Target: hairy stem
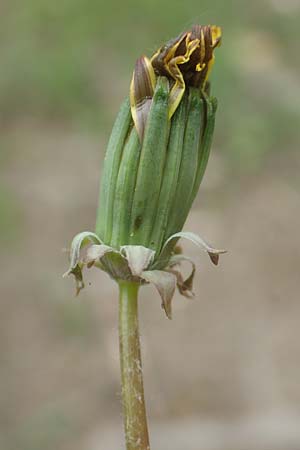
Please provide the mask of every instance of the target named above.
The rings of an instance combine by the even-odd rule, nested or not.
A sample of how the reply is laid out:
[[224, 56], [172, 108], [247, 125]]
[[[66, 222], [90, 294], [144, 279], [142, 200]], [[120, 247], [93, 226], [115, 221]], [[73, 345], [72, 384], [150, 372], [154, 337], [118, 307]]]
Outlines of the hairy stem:
[[119, 335], [120, 353], [121, 375], [124, 424], [125, 428], [126, 446], [126, 450], [150, 450], [144, 397], [143, 378], [141, 360], [140, 344], [138, 322], [138, 292], [139, 284], [131, 282], [119, 282], [120, 295], [119, 306]]

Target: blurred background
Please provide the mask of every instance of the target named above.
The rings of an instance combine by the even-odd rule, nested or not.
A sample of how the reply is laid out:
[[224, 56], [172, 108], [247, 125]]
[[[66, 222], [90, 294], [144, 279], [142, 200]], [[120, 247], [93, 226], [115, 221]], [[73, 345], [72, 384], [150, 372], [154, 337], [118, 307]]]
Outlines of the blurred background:
[[154, 0], [137, 1], [65, 0], [56, 1], [34, 0], [1, 0], [0, 33], [0, 241], [1, 245], [0, 328], [0, 448], [4, 450], [123, 450], [118, 357], [117, 314], [117, 288], [103, 272], [87, 272], [87, 288], [75, 299], [73, 280], [61, 277], [67, 266], [67, 256], [63, 251], [77, 232], [94, 228], [100, 170], [110, 130], [121, 101], [127, 93], [135, 58], [144, 53], [150, 56], [156, 48], [194, 23], [215, 23], [223, 27], [223, 46], [216, 51], [216, 62], [212, 77], [213, 91], [219, 101], [216, 131], [212, 153], [205, 179], [185, 228], [198, 233], [217, 246], [229, 249], [218, 268], [211, 266], [207, 256], [188, 244], [184, 244], [185, 250], [197, 260], [196, 297], [192, 302], [176, 295], [172, 322], [166, 319], [160, 307], [160, 301], [152, 287], [143, 288], [140, 310], [146, 395], [153, 450], [300, 450], [300, 331], [299, 272], [300, 184], [299, 123], [300, 117], [299, 0], [209, 0], [181, 2]]

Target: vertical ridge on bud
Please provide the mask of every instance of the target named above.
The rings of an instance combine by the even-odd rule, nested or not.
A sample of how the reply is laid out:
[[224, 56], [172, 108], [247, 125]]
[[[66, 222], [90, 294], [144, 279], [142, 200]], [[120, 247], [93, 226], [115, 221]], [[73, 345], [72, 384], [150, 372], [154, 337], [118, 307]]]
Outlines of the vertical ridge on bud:
[[98, 209], [96, 224], [96, 232], [101, 239], [106, 243], [110, 243], [113, 217], [113, 209], [114, 195], [117, 179], [119, 167], [125, 142], [129, 132], [132, 119], [129, 99], [127, 98], [122, 105], [115, 122], [109, 141], [105, 156], [100, 189], [100, 195], [99, 202], [100, 206]]
[[182, 154], [185, 130], [185, 126], [187, 119], [187, 96], [184, 96], [172, 119], [172, 124], [169, 139], [162, 183], [155, 219], [150, 241], [152, 246], [159, 252], [162, 246], [167, 225], [170, 210], [175, 200]]
[[133, 127], [130, 133], [130, 135], [125, 145], [119, 170], [117, 180], [113, 209], [113, 226], [111, 240], [111, 246], [117, 248], [128, 243], [133, 198], [139, 164], [141, 145], [137, 131], [135, 127]]
[[141, 154], [134, 194], [131, 216], [130, 237], [130, 244], [141, 244], [145, 246], [149, 246], [149, 240], [155, 215], [161, 186], [163, 170], [169, 133], [170, 122], [168, 117], [169, 101], [169, 81], [164, 77], [158, 77], [156, 86], [150, 110], [148, 116], [142, 146]]
[[205, 104], [206, 113], [205, 122], [205, 126], [203, 135], [201, 139], [199, 153], [199, 162], [198, 167], [191, 198], [189, 203], [190, 208], [197, 194], [205, 172], [207, 165], [210, 153], [214, 130], [215, 122], [215, 118], [217, 107], [217, 99], [214, 97], [210, 97], [203, 93], [203, 97]]
[[197, 171], [199, 150], [200, 137], [203, 131], [203, 122], [204, 110], [200, 90], [196, 88], [190, 88], [188, 102], [188, 117], [186, 125], [183, 145], [181, 162], [176, 193], [169, 215], [167, 228], [164, 238], [165, 240], [182, 228], [186, 219], [189, 209], [187, 209], [187, 203], [192, 193]]

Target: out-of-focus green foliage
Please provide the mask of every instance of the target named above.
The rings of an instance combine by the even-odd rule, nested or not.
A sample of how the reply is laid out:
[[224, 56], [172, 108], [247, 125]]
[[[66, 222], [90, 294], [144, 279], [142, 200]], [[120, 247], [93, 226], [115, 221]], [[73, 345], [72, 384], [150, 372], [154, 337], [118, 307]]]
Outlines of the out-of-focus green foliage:
[[217, 53], [216, 67], [213, 74], [214, 93], [219, 99], [219, 121], [216, 141], [220, 150], [227, 156], [229, 162], [251, 168], [257, 168], [268, 152], [288, 147], [295, 142], [295, 126], [299, 119], [299, 102], [300, 94], [297, 53], [299, 14], [287, 3], [275, 0], [246, 2], [238, 0], [177, 2], [153, 0], [139, 1], [135, 0], [106, 2], [97, 0], [62, 0], [58, 2], [50, 2], [43, 0], [31, 0], [20, 2], [4, 0], [0, 21], [1, 37], [0, 49], [1, 53], [0, 94], [1, 120], [10, 120], [27, 114], [43, 119], [75, 121], [90, 129], [101, 129], [108, 133], [119, 102], [126, 92], [136, 57], [143, 53], [151, 54], [159, 45], [193, 23], [216, 23], [223, 27], [223, 45]]

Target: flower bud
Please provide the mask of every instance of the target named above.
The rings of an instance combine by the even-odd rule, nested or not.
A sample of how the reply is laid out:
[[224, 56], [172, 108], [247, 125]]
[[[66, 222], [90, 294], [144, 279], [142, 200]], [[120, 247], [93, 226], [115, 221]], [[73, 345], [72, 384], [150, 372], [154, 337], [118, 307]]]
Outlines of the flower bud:
[[217, 101], [208, 94], [208, 77], [214, 61], [214, 49], [220, 44], [221, 32], [217, 26], [196, 26], [161, 47], [150, 59], [144, 56], [137, 60], [130, 87], [129, 97], [122, 105], [111, 134], [105, 158], [102, 176], [96, 233], [78, 235], [71, 251], [71, 266], [68, 273], [73, 273], [79, 281], [82, 265], [79, 260], [79, 250], [88, 240], [96, 244], [90, 248], [85, 262], [89, 267], [94, 264], [106, 271], [114, 278], [142, 282], [153, 282], [161, 295], [166, 312], [170, 317], [170, 303], [176, 283], [181, 293], [188, 296], [192, 294], [192, 281], [195, 269], [192, 262], [192, 275], [184, 282], [180, 272], [173, 267], [188, 258], [175, 253], [175, 244], [180, 237], [185, 237], [205, 248], [214, 263], [218, 263], [218, 255], [224, 251], [214, 249], [192, 233], [181, 233], [188, 214], [197, 193], [207, 165], [213, 134]]

